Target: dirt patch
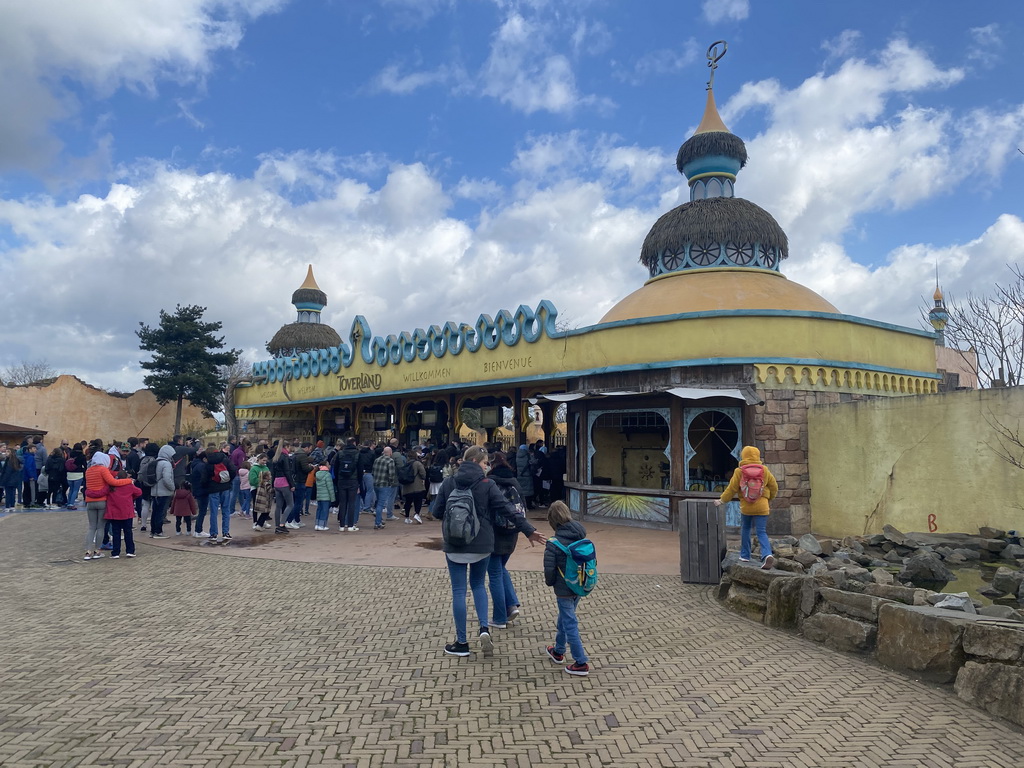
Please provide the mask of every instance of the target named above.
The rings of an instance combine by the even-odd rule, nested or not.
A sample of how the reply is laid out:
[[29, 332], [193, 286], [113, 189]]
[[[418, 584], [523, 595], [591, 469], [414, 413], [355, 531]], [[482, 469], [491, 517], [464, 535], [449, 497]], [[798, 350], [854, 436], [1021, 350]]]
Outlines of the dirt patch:
[[443, 538], [432, 538], [426, 541], [420, 541], [416, 542], [415, 546], [431, 550], [439, 551], [443, 549]]

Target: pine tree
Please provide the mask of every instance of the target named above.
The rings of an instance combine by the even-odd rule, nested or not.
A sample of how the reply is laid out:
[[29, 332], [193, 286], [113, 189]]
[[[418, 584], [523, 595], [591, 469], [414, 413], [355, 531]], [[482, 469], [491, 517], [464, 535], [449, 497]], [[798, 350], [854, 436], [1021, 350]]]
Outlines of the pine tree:
[[184, 306], [178, 305], [173, 315], [161, 310], [159, 326], [152, 328], [140, 322], [141, 328], [136, 331], [142, 351], [152, 353], [152, 360], [139, 362], [143, 369], [152, 372], [142, 379], [161, 404], [176, 401], [175, 434], [180, 431], [183, 400], [187, 399], [193, 404], [211, 413], [220, 410], [226, 382], [222, 367], [234, 365], [240, 355], [240, 350], [214, 351], [224, 348], [224, 338], [213, 335], [222, 329], [222, 322], [202, 322], [206, 308], [195, 305]]

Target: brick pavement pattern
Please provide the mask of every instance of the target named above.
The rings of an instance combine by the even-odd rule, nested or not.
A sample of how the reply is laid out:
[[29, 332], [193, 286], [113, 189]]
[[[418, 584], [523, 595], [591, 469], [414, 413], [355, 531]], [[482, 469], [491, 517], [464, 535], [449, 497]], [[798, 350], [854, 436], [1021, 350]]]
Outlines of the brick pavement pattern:
[[80, 512], [14, 516], [0, 522], [0, 634], [5, 662], [0, 669], [0, 764], [7, 768], [54, 766], [478, 766], [657, 766], [1019, 768], [1024, 765], [1022, 731], [963, 704], [949, 692], [891, 675], [867, 660], [835, 654], [794, 636], [772, 631], [720, 610], [707, 588], [683, 585], [675, 577], [607, 575], [580, 608], [581, 626], [594, 669], [589, 678], [572, 678], [547, 660], [542, 649], [553, 640], [554, 600], [537, 572], [514, 574], [524, 604], [521, 623], [496, 635], [495, 657], [453, 658], [440, 651], [453, 637], [447, 571], [271, 561], [167, 550], [141, 543], [137, 560], [82, 562], [77, 548], [85, 526]]

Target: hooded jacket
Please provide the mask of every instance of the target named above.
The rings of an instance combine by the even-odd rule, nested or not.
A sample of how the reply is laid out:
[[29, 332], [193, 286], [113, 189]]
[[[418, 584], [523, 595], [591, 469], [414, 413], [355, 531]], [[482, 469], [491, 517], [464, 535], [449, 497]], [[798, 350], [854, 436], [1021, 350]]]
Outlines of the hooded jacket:
[[535, 494], [534, 481], [534, 471], [531, 463], [529, 450], [526, 445], [521, 445], [518, 450], [515, 457], [515, 464], [520, 491], [524, 498], [531, 497]]
[[133, 483], [110, 488], [107, 497], [107, 505], [103, 519], [110, 520], [134, 520], [136, 515], [134, 505], [134, 499], [142, 495], [142, 490]]
[[[554, 588], [555, 595], [559, 597], [574, 597], [578, 596], [566, 585], [563, 574], [566, 562], [566, 554], [550, 541], [545, 546], [544, 565], [545, 583]], [[573, 519], [559, 526], [555, 533], [555, 537], [563, 544], [567, 546], [586, 537], [586, 530], [582, 524]]]
[[176, 453], [176, 447], [172, 444], [167, 444], [160, 448], [157, 459], [157, 481], [151, 490], [152, 496], [163, 497], [172, 497], [175, 490], [175, 471], [173, 465]]
[[764, 516], [769, 514], [769, 501], [778, 495], [778, 483], [768, 468], [764, 466], [764, 484], [762, 496], [752, 503], [740, 497], [740, 486], [742, 475], [742, 467], [753, 464], [761, 464], [761, 458], [758, 448], [751, 446], [745, 446], [741, 451], [741, 458], [739, 466], [735, 469], [729, 484], [719, 498], [723, 504], [739, 496], [741, 514], [756, 516]]
[[[353, 446], [347, 446], [335, 454], [332, 464], [337, 488], [343, 490], [358, 488], [363, 466], [360, 452]], [[340, 471], [340, 466], [343, 461], [351, 461], [353, 469], [347, 476]], [[372, 456], [367, 449], [366, 454]]]
[[515, 514], [514, 507], [509, 503], [496, 483], [484, 476], [482, 467], [475, 462], [467, 461], [461, 464], [455, 474], [445, 479], [437, 496], [431, 504], [430, 511], [433, 517], [439, 520], [443, 520], [448, 497], [454, 488], [472, 489], [477, 516], [480, 522], [480, 529], [477, 536], [465, 546], [457, 546], [445, 541], [442, 548], [447, 553], [462, 553], [489, 554], [494, 551], [494, 522], [497, 517], [510, 518], [515, 522], [518, 531], [527, 536], [532, 535], [536, 530], [525, 518]]
[[105, 501], [111, 487], [134, 484], [130, 478], [119, 479], [113, 476], [109, 468], [111, 461], [110, 455], [98, 451], [92, 457], [90, 465], [85, 474], [86, 498], [87, 502], [100, 502]]

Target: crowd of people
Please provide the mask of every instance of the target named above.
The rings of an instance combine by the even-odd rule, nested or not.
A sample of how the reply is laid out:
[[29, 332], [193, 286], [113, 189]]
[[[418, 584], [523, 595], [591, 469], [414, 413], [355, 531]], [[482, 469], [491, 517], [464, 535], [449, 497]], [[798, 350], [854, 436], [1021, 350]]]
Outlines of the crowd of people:
[[[467, 656], [467, 581], [480, 623], [479, 639], [485, 656], [493, 652], [492, 630], [505, 628], [520, 615], [520, 603], [507, 567], [521, 533], [533, 544], [548, 542], [526, 519], [527, 509], [548, 506], [548, 520], [557, 537], [568, 542], [586, 535], [564, 505], [565, 448], [549, 451], [542, 440], [506, 454], [499, 445], [465, 446], [460, 443], [401, 446], [396, 438], [381, 444], [346, 439], [328, 447], [323, 441], [252, 442], [245, 439], [203, 444], [177, 435], [162, 447], [142, 436], [105, 444], [99, 439], [71, 444], [65, 441], [48, 453], [41, 436], [29, 437], [15, 450], [0, 442], [0, 484], [5, 510], [43, 508], [79, 509], [80, 495], [86, 507], [85, 561], [104, 558], [136, 557], [134, 525], [154, 539], [167, 538], [168, 517], [173, 518], [175, 534], [229, 541], [232, 517], [247, 517], [255, 531], [282, 534], [304, 527], [303, 516], [314, 515], [314, 531], [329, 531], [334, 520], [340, 532], [358, 533], [360, 514], [372, 514], [375, 531], [400, 518], [408, 525], [421, 524], [428, 511], [436, 519], [444, 519], [447, 502], [458, 488], [472, 491], [480, 529], [470, 543], [445, 539], [444, 548], [452, 586], [456, 640], [444, 648], [448, 655]], [[585, 676], [589, 669], [575, 617], [576, 598], [557, 579], [560, 553], [553, 548], [545, 552], [545, 576], [558, 598], [559, 612], [555, 644], [546, 649], [552, 661], [562, 664], [567, 647], [575, 659], [564, 671]]]

